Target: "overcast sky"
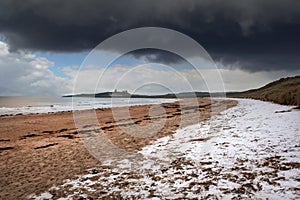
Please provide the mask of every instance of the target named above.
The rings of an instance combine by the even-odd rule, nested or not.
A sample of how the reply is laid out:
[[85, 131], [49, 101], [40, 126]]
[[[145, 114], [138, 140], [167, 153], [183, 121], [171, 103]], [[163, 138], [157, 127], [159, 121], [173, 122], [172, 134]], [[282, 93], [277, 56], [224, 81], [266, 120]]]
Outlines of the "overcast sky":
[[[300, 0], [253, 0], [249, 1], [227, 0], [186, 0], [180, 1], [176, 0], [150, 1], [132, 0], [128, 1], [70, 0], [61, 1], [57, 0], [29, 0], [25, 1], [9, 0], [0, 0], [0, 95], [59, 95], [72, 92], [73, 84], [78, 69], [87, 54], [102, 41], [120, 32], [139, 27], [161, 27], [176, 30], [192, 38], [204, 48], [216, 63], [223, 78], [226, 90], [243, 90], [258, 87], [273, 80], [287, 76], [300, 75]], [[196, 90], [205, 90], [205, 86], [200, 86], [192, 75], [193, 71], [186, 68], [188, 64], [181, 57], [163, 51], [149, 50], [135, 51], [121, 58], [108, 70], [106, 82], [96, 90], [108, 90], [115, 87], [112, 80], [118, 80], [126, 70], [139, 69], [123, 80], [122, 89], [134, 90], [133, 85], [143, 85], [145, 80], [173, 86], [172, 90], [177, 91], [187, 90], [182, 85], [181, 80], [176, 79], [173, 70], [158, 70], [159, 66], [170, 66], [175, 68], [180, 75], [185, 74], [194, 85]], [[102, 54], [104, 60], [105, 55], [118, 53], [126, 43], [120, 43]], [[90, 81], [98, 79], [92, 69], [80, 71]], [[91, 87], [83, 82], [81, 91], [91, 91]], [[189, 48], [183, 44], [174, 43], [188, 52]], [[136, 78], [142, 75], [147, 78], [141, 80]], [[145, 36], [145, 40], [152, 39], [150, 35]], [[161, 37], [161, 43], [165, 42], [165, 38]], [[213, 72], [204, 71], [208, 74]]]

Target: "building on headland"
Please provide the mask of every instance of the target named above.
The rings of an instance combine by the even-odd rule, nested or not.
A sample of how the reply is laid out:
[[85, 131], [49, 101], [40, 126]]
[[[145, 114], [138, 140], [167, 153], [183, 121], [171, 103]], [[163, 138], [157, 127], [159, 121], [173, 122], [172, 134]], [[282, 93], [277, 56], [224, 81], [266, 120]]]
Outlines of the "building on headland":
[[127, 90], [119, 91], [116, 89], [115, 88], [114, 92], [111, 93], [111, 97], [129, 97], [131, 96], [130, 92], [129, 94]]

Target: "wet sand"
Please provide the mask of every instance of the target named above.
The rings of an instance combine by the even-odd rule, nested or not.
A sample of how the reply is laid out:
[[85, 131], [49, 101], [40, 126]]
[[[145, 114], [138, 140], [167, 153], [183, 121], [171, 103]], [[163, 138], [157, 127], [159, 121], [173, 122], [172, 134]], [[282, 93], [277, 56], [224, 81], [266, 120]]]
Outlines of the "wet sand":
[[[86, 174], [87, 170], [93, 167], [99, 167], [101, 162], [90, 155], [81, 140], [81, 132], [78, 133], [74, 121], [72, 112], [62, 112], [51, 114], [40, 114], [0, 117], [0, 125], [1, 129], [0, 136], [0, 189], [0, 199], [22, 199], [33, 193], [37, 194], [46, 190], [52, 186], [58, 184], [62, 184], [63, 180], [74, 177], [81, 174]], [[129, 110], [130, 117], [126, 116], [122, 118], [122, 114], [127, 112], [128, 108], [100, 109], [96, 110], [98, 124], [85, 124], [83, 131], [88, 133], [96, 129], [100, 131], [106, 135], [112, 144], [127, 151], [134, 152], [149, 144], [153, 141], [164, 136], [172, 134], [178, 129], [209, 119], [211, 115], [217, 114], [225, 109], [236, 105], [236, 101], [230, 101], [205, 99], [199, 98], [196, 102], [195, 99], [184, 99], [179, 102], [160, 104], [162, 105], [132, 106]], [[138, 127], [142, 135], [148, 126], [154, 122], [159, 125], [163, 124], [154, 135], [146, 137], [135, 137], [126, 131], [132, 131], [138, 134], [137, 127]], [[81, 117], [88, 116], [91, 111], [80, 111]], [[118, 113], [119, 118], [116, 120], [113, 113]]]

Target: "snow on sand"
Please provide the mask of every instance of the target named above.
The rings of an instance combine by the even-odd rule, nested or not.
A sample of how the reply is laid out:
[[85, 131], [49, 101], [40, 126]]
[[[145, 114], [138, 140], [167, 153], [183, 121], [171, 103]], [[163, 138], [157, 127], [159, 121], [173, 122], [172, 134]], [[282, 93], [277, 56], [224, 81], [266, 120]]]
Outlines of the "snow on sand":
[[239, 99], [239, 105], [214, 116], [211, 120], [179, 130], [175, 134], [160, 139], [151, 145], [144, 148], [140, 153], [143, 159], [136, 159], [136, 163], [125, 159], [113, 164], [106, 163], [101, 168], [91, 169], [89, 174], [81, 176], [74, 180], [66, 180], [63, 185], [53, 187], [43, 194], [30, 196], [31, 198], [38, 199], [58, 198], [62, 197], [68, 199], [83, 197], [93, 199], [112, 196], [116, 198], [153, 199], [174, 199], [178, 198], [199, 199], [207, 198], [218, 199], [245, 199], [249, 198], [262, 199], [300, 199], [300, 112], [291, 107], [253, 100]]

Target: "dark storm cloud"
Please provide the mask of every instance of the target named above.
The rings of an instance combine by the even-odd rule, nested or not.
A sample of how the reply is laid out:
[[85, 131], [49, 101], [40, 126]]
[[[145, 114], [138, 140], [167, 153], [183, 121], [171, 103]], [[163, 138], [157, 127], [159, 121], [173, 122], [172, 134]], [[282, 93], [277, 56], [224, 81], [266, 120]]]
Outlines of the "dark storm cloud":
[[151, 49], [147, 48], [149, 49], [142, 49], [131, 52], [130, 52], [127, 54], [133, 56], [136, 58], [143, 58], [148, 61], [150, 62], [154, 62], [168, 64], [181, 63], [185, 63], [186, 61], [186, 60], [175, 54], [167, 51], [155, 49]]
[[[0, 34], [4, 35], [9, 43], [11, 50], [23, 49], [45, 51], [65, 51], [70, 52], [88, 50], [94, 47], [100, 42], [121, 31], [142, 26], [155, 26], [169, 28], [185, 33], [200, 43], [212, 56], [216, 60], [229, 65], [237, 64], [241, 67], [251, 71], [284, 69], [288, 70], [299, 69], [300, 36], [300, 0], [255, 0], [249, 1], [227, 0], [208, 0], [196, 1], [183, 0], [147, 1], [135, 0], [127, 1], [69, 0], [61, 1], [57, 0], [45, 1], [30, 0], [26, 1], [2, 0], [0, 4]], [[152, 51], [152, 55], [145, 55], [148, 59], [161, 62], [172, 63], [180, 61], [166, 53], [159, 54]], [[141, 56], [138, 52], [135, 56]]]

